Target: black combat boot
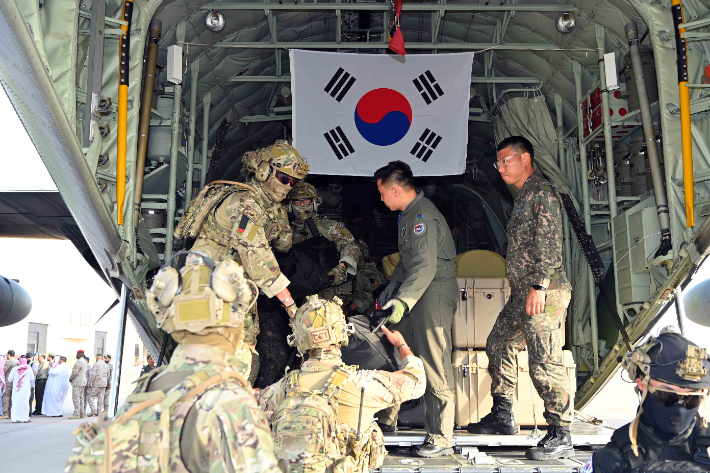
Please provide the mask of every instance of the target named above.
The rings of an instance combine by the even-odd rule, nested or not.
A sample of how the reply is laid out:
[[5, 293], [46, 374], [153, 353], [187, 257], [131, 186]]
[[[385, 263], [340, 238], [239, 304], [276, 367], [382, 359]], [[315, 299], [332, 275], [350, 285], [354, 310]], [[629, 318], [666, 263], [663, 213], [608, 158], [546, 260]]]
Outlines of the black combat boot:
[[514, 435], [518, 433], [519, 429], [516, 425], [512, 411], [512, 399], [499, 396], [493, 396], [493, 405], [491, 413], [482, 418], [479, 423], [472, 423], [468, 425], [467, 429], [469, 433], [476, 434], [491, 434]]
[[549, 425], [547, 435], [538, 443], [537, 447], [529, 448], [524, 455], [529, 459], [534, 460], [546, 460], [566, 458], [572, 458], [575, 454], [572, 442], [569, 426], [559, 426]]

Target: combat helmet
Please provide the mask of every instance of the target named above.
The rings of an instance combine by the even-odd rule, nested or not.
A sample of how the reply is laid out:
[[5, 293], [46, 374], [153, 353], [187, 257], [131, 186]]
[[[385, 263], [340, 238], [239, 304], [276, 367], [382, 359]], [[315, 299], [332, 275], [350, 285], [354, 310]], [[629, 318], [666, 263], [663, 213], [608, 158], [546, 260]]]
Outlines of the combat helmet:
[[282, 140], [277, 140], [272, 146], [245, 153], [242, 158], [243, 166], [247, 173], [252, 173], [256, 181], [262, 183], [265, 190], [273, 197], [276, 202], [283, 200], [294, 185], [306, 177], [310, 168], [306, 161], [293, 146]]
[[[318, 194], [316, 188], [311, 184], [304, 182], [298, 182], [288, 194], [289, 204], [287, 209], [291, 212], [299, 219], [304, 220], [314, 215], [322, 202], [322, 198]], [[298, 200], [304, 200], [311, 198], [312, 202], [310, 206], [297, 206], [293, 205], [293, 201]]]
[[159, 327], [167, 333], [186, 332], [198, 335], [233, 332], [223, 330], [228, 328], [241, 330], [246, 315], [256, 300], [256, 285], [245, 278], [243, 268], [233, 260], [227, 259], [217, 262], [208, 257], [206, 252], [177, 252], [170, 261], [177, 256], [188, 253], [185, 264], [179, 271], [167, 263], [155, 276], [152, 287], [147, 294], [147, 304], [154, 316]]
[[341, 308], [343, 302], [335, 296], [332, 300], [321, 299], [316, 295], [310, 295], [302, 306], [298, 309], [294, 318], [290, 322], [293, 332], [287, 339], [290, 346], [294, 346], [302, 353], [313, 349], [326, 348], [330, 346], [347, 346], [349, 335], [355, 332], [352, 324], [347, 323]]
[[[629, 427], [629, 432], [633, 451], [638, 457], [638, 448], [636, 442], [636, 435], [639, 420], [643, 411], [643, 404], [649, 391], [667, 391], [661, 388], [649, 388], [650, 380], [654, 379], [670, 384], [695, 390], [687, 394], [702, 396], [702, 406], [699, 412], [704, 413], [704, 405], [707, 391], [710, 387], [710, 377], [708, 371], [710, 364], [706, 348], [701, 348], [683, 336], [675, 326], [669, 326], [662, 329], [657, 337], [652, 337], [625, 355], [621, 361], [624, 369], [628, 372], [631, 379], [640, 378], [644, 387], [640, 397], [640, 407], [636, 417]], [[706, 419], [702, 421], [706, 426]]]

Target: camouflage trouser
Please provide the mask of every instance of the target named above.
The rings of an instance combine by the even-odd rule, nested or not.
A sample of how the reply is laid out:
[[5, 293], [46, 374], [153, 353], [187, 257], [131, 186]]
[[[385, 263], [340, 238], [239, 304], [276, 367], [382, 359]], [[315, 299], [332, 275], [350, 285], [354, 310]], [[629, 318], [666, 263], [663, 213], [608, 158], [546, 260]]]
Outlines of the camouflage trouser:
[[258, 375], [260, 367], [260, 358], [256, 349], [257, 336], [260, 332], [259, 325], [259, 319], [258, 314], [254, 314], [245, 316], [244, 334], [244, 338], [243, 342], [245, 347], [248, 348], [250, 353], [243, 353], [242, 360], [251, 365], [251, 370], [247, 380], [253, 385]]
[[105, 388], [104, 397], [104, 411], [107, 411], [109, 407], [110, 401], [110, 397], [111, 389], [112, 388], [109, 387]]
[[11, 409], [12, 405], [12, 397], [11, 399], [12, 393], [13, 383], [8, 383], [2, 396], [3, 415], [10, 416]]
[[571, 395], [563, 360], [563, 350], [565, 311], [570, 301], [570, 293], [566, 291], [547, 291], [545, 309], [543, 313], [532, 316], [526, 314], [526, 301], [527, 293], [513, 294], [499, 315], [487, 339], [486, 352], [489, 358], [489, 372], [492, 380], [491, 393], [498, 396], [513, 398], [517, 382], [517, 353], [527, 346], [531, 378], [538, 393], [544, 402], [545, 409], [544, 416], [550, 425], [567, 425], [573, 421], [570, 412]]
[[104, 399], [106, 388], [104, 387], [94, 387], [89, 390], [89, 405], [92, 413], [100, 413], [105, 410], [104, 403]]
[[77, 386], [79, 387], [72, 386], [72, 399], [74, 408], [73, 416], [85, 416], [86, 401], [85, 398], [85, 386]]

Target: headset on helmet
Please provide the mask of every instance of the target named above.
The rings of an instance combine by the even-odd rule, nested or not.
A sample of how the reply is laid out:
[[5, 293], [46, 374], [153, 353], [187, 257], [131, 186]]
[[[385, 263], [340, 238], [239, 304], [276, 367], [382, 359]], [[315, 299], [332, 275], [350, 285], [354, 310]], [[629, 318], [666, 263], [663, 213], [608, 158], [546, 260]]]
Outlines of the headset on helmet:
[[[673, 385], [703, 391], [702, 407], [699, 412], [704, 413], [704, 407], [707, 390], [710, 386], [710, 377], [708, 377], [708, 369], [710, 362], [708, 358], [707, 349], [696, 346], [682, 335], [676, 327], [669, 326], [662, 329], [656, 338], [652, 337], [644, 343], [636, 347], [618, 360], [622, 362], [623, 368], [628, 372], [631, 379], [642, 378], [643, 390], [640, 394], [640, 407], [636, 417], [629, 427], [632, 451], [638, 457], [637, 435], [638, 425], [643, 409], [643, 403], [649, 391], [649, 386], [651, 378]], [[707, 425], [704, 418], [702, 424]]]
[[[230, 258], [217, 263], [204, 252], [183, 251], [175, 254], [161, 269], [155, 277], [151, 288], [148, 292], [147, 303], [159, 327], [168, 333], [179, 331], [185, 331], [197, 334], [207, 334], [210, 328], [229, 327], [237, 327], [243, 323], [246, 315], [256, 301], [256, 286], [245, 278], [243, 268]], [[185, 265], [180, 271], [169, 265], [174, 258], [187, 253]]]
[[288, 194], [289, 203], [288, 206], [288, 211], [292, 213], [294, 212], [293, 203], [294, 200], [299, 200], [312, 199], [312, 209], [314, 214], [322, 203], [322, 199], [318, 194], [316, 188], [311, 184], [304, 182], [298, 182]]
[[321, 299], [316, 295], [310, 295], [307, 300], [297, 311], [290, 324], [294, 333], [287, 337], [288, 345], [296, 347], [302, 353], [313, 349], [326, 348], [330, 346], [347, 346], [349, 337], [354, 331], [354, 326], [346, 321], [341, 308], [343, 302], [335, 296], [332, 301]]
[[263, 182], [267, 181], [272, 174], [272, 170], [275, 166], [282, 172], [298, 179], [304, 179], [310, 169], [304, 158], [289, 144], [285, 141], [281, 140], [277, 140], [272, 146], [254, 151], [250, 151], [245, 153], [242, 158], [243, 165], [246, 170], [253, 173], [256, 180]]

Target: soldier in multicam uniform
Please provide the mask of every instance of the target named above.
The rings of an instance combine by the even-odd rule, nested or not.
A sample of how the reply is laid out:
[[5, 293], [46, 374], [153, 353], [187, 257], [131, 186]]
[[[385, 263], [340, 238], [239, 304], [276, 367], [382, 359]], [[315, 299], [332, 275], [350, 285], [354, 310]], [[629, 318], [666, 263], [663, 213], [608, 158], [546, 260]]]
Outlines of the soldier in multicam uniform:
[[91, 411], [89, 416], [96, 416], [100, 413], [105, 411], [104, 401], [106, 388], [109, 382], [109, 366], [103, 361], [103, 357], [101, 354], [97, 354], [95, 363], [92, 368], [91, 380], [88, 385], [89, 391], [89, 404]]
[[354, 290], [352, 294], [346, 294], [337, 296], [343, 300], [344, 312], [346, 316], [357, 314], [366, 314], [370, 308], [374, 307], [374, 292], [380, 287], [388, 282], [386, 275], [378, 269], [376, 264], [369, 262], [370, 256], [369, 249], [366, 243], [362, 240], [355, 241], [362, 252], [362, 261], [358, 267], [358, 271], [354, 283]]
[[[402, 361], [401, 370], [396, 372], [362, 370], [343, 364], [340, 347], [347, 345], [352, 326], [346, 323], [337, 297], [330, 301], [312, 295], [300, 308], [291, 323], [294, 334], [289, 337], [289, 344], [296, 346], [301, 353], [308, 351], [309, 357], [299, 370], [290, 372], [278, 382], [258, 393], [260, 404], [272, 420], [277, 458], [287, 463], [289, 471], [327, 471], [364, 472], [381, 467], [386, 453], [382, 432], [373, 417], [378, 410], [421, 396], [426, 386], [423, 362], [413, 355], [400, 333], [383, 328], [389, 341], [398, 348]], [[329, 416], [323, 419], [328, 425], [322, 435], [312, 432], [313, 424], [307, 422], [311, 415], [320, 415], [312, 410], [314, 406], [325, 406]]]
[[340, 257], [339, 264], [328, 273], [332, 280], [332, 286], [322, 292], [320, 296], [331, 299], [335, 296], [349, 295], [353, 293], [353, 285], [352, 281], [358, 270], [358, 262], [361, 257], [361, 253], [352, 235], [342, 223], [317, 215], [317, 210], [323, 199], [317, 195], [316, 187], [304, 182], [299, 182], [288, 195], [289, 201], [289, 210], [295, 215], [291, 225], [293, 232], [293, 243], [297, 244], [314, 237], [308, 222], [312, 221], [320, 234], [328, 240], [336, 244]]
[[[292, 318], [297, 308], [288, 289], [289, 280], [282, 274], [271, 247], [278, 251], [287, 252], [292, 244], [292, 233], [285, 208], [281, 203], [295, 184], [306, 176], [309, 168], [305, 161], [292, 146], [283, 141], [278, 141], [273, 145], [254, 152], [247, 152], [243, 157], [243, 170], [250, 175], [246, 184], [217, 182], [206, 187], [190, 205], [174, 232], [177, 238], [197, 238], [191, 250], [205, 251], [214, 259], [232, 258], [243, 266], [248, 277], [270, 298], [276, 296]], [[249, 377], [252, 384], [258, 373], [259, 359], [255, 349], [256, 337], [259, 332], [258, 318], [255, 311], [245, 320], [244, 341], [245, 346], [241, 351], [242, 357], [252, 365]]]
[[74, 407], [73, 415], [68, 418], [72, 419], [85, 418], [86, 401], [85, 396], [85, 389], [87, 385], [88, 377], [88, 364], [85, 358], [83, 349], [77, 352], [77, 361], [72, 370], [69, 380], [72, 387], [72, 399]]
[[566, 309], [571, 299], [571, 289], [562, 264], [562, 206], [558, 196], [550, 183], [536, 174], [533, 168], [534, 151], [530, 142], [522, 137], [509, 137], [498, 145], [498, 159], [496, 166], [505, 182], [521, 190], [515, 200], [513, 213], [507, 225], [508, 247], [506, 261], [507, 272], [512, 288], [511, 297], [498, 317], [487, 340], [486, 351], [489, 358], [489, 370], [492, 380], [491, 390], [494, 403], [492, 411], [479, 422], [468, 426], [468, 432], [480, 434], [497, 433], [511, 435], [518, 431], [512, 412], [512, 400], [517, 382], [516, 354], [527, 345], [532, 381], [545, 406], [544, 416], [548, 423], [548, 432], [535, 448], [528, 449], [526, 456], [531, 459], [540, 460], [570, 457], [574, 455], [569, 426], [572, 421], [570, 406], [572, 400], [563, 360], [563, 345]]
[[118, 471], [227, 472], [281, 473], [274, 455], [273, 442], [268, 422], [254, 399], [250, 385], [240, 373], [247, 368], [234, 356], [242, 339], [245, 315], [250, 312], [256, 296], [256, 286], [245, 278], [243, 268], [229, 258], [217, 263], [202, 253], [189, 252], [185, 266], [179, 271], [167, 265], [158, 273], [147, 296], [147, 301], [159, 327], [171, 335], [178, 343], [168, 365], [156, 369], [137, 380], [137, 387], [112, 419], [101, 416], [96, 424], [83, 424], [77, 431], [77, 444], [67, 460], [66, 472]]

